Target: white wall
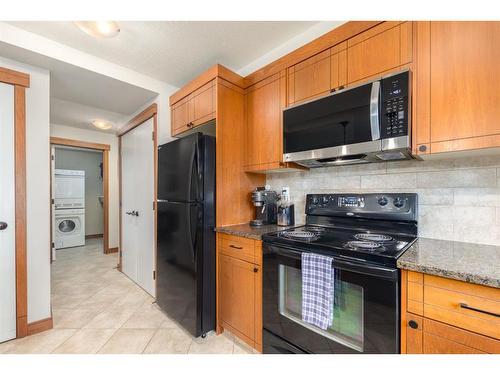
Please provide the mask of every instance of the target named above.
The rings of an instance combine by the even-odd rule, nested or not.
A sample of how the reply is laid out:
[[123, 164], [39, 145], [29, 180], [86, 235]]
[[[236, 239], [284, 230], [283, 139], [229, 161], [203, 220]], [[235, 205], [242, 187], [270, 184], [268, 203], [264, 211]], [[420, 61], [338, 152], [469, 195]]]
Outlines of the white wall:
[[76, 128], [58, 124], [50, 124], [50, 136], [66, 138], [89, 142], [108, 144], [110, 145], [109, 158], [109, 247], [119, 247], [119, 200], [118, 165], [118, 138], [115, 134], [106, 133], [98, 131]]
[[101, 170], [100, 165], [102, 162], [102, 152], [96, 152], [92, 150], [62, 148], [56, 147], [55, 152], [55, 169], [81, 170], [85, 171], [85, 235], [103, 234], [103, 206], [99, 200], [98, 197], [103, 195], [103, 180], [101, 177]]
[[50, 263], [49, 258], [50, 250], [49, 246], [50, 238], [50, 208], [49, 201], [50, 197], [49, 186], [50, 181], [49, 146], [49, 92], [50, 84], [49, 71], [20, 63], [0, 57], [0, 66], [30, 74], [30, 87], [26, 89], [26, 140], [27, 188], [27, 283], [28, 305], [28, 323], [47, 318], [51, 316], [50, 303]]
[[176, 138], [171, 137], [170, 112], [169, 99], [170, 95], [171, 95], [179, 89], [173, 86], [169, 86], [164, 88], [161, 92], [156, 98], [145, 104], [134, 112], [130, 117], [131, 119], [148, 107], [152, 104], [156, 103], [158, 107], [158, 115], [157, 113], [158, 121], [157, 125], [158, 127], [158, 145], [160, 145], [171, 141]]

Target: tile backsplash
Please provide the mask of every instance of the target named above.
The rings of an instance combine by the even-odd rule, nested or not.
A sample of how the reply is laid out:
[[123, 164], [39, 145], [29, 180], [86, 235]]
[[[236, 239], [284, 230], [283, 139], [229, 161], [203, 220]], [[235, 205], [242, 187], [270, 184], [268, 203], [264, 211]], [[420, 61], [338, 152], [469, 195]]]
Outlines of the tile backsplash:
[[306, 193], [398, 192], [417, 192], [419, 197], [419, 236], [424, 237], [496, 245], [500, 245], [500, 155], [460, 158], [445, 160], [405, 161], [312, 169], [308, 171], [277, 173], [267, 175], [267, 184], [271, 185], [272, 189], [280, 192], [282, 186], [289, 186], [292, 200], [295, 205], [296, 224], [302, 224], [305, 220], [304, 206]]

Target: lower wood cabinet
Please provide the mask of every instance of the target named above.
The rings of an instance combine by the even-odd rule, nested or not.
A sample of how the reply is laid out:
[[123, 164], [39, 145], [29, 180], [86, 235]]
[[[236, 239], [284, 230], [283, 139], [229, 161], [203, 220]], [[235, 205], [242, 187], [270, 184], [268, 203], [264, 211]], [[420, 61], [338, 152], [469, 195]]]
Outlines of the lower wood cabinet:
[[401, 352], [411, 354], [463, 354], [500, 353], [500, 289], [493, 288], [410, 271], [402, 270], [402, 301]]
[[217, 330], [219, 334], [226, 329], [257, 350], [262, 352], [262, 280], [261, 257], [261, 241], [223, 234], [217, 234], [218, 250], [217, 295]]

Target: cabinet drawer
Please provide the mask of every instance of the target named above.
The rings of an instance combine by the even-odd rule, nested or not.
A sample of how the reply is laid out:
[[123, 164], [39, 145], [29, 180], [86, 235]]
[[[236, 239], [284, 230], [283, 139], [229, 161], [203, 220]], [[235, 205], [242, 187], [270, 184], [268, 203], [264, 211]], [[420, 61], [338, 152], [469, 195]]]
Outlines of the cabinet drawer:
[[256, 254], [255, 240], [237, 236], [225, 235], [225, 234], [221, 236], [220, 246], [219, 250], [224, 254], [238, 259], [257, 264], [260, 264], [259, 258]]
[[423, 313], [425, 317], [444, 322], [451, 325], [488, 336], [496, 339], [500, 339], [500, 290], [492, 288], [424, 274]]

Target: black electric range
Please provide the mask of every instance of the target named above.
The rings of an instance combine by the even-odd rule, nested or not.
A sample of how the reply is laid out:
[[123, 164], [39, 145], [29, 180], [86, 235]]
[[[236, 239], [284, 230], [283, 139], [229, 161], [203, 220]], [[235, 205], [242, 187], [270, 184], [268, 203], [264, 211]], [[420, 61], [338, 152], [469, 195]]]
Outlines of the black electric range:
[[[417, 195], [410, 193], [375, 193], [371, 194], [309, 194], [306, 198], [306, 225], [263, 236], [263, 326], [264, 353], [399, 353], [400, 291], [400, 273], [396, 266], [396, 260], [417, 240]], [[305, 251], [331, 256], [335, 279], [334, 325], [325, 331], [303, 322], [301, 318], [301, 256]]]

